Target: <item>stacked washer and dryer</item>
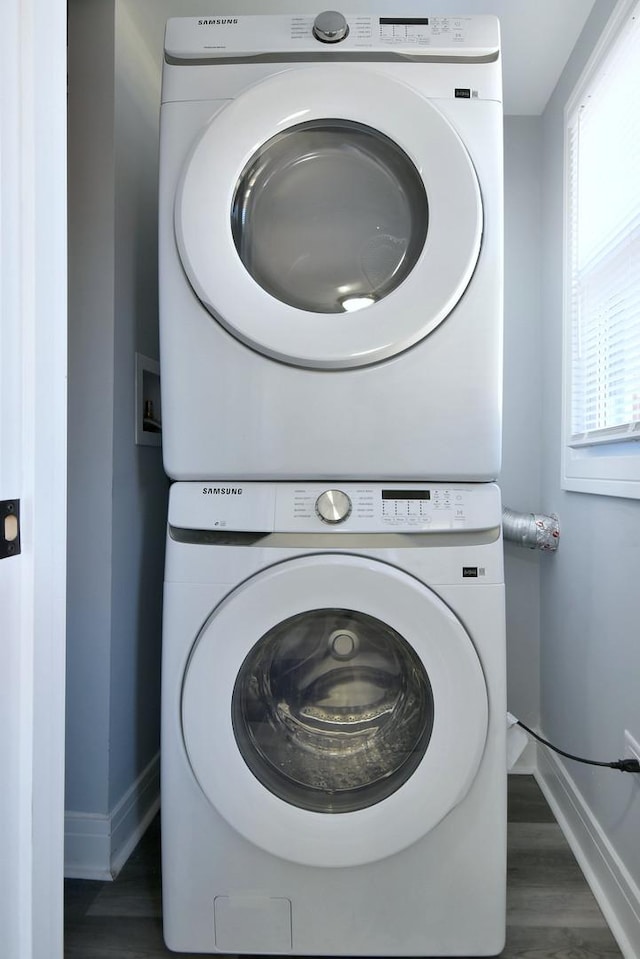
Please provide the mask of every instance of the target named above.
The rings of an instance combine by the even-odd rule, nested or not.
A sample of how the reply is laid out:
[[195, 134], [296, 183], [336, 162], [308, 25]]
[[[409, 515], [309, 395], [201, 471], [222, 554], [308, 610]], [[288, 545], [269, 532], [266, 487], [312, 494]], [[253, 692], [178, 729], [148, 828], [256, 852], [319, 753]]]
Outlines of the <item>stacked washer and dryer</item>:
[[167, 24], [161, 119], [160, 286], [164, 463], [171, 480], [164, 599], [162, 745], [163, 912], [166, 943], [171, 949], [201, 953], [410, 956], [495, 955], [504, 944], [506, 815], [504, 590], [498, 474], [501, 442], [502, 114], [498, 23], [494, 17], [411, 17], [391, 8], [388, 16], [339, 14], [203, 17], [171, 20]]

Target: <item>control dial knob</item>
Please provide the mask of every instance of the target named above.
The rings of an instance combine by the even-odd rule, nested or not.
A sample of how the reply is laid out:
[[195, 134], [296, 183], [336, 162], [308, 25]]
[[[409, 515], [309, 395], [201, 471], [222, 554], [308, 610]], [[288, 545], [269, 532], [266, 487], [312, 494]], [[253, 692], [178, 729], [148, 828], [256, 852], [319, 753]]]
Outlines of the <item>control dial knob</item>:
[[344, 15], [336, 11], [324, 11], [317, 16], [314, 22], [313, 29], [313, 35], [320, 41], [326, 43], [336, 43], [345, 39], [349, 32], [349, 27]]
[[331, 524], [336, 524], [342, 522], [350, 515], [352, 507], [351, 499], [342, 490], [332, 489], [324, 492], [319, 496], [316, 502], [316, 512], [322, 521]]

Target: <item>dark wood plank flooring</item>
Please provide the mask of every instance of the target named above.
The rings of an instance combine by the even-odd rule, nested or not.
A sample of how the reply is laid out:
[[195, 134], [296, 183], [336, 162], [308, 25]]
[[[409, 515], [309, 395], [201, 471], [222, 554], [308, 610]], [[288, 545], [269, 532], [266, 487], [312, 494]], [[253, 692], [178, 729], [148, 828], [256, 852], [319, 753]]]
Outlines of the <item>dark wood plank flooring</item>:
[[[622, 955], [572, 854], [535, 780], [529, 776], [512, 776], [509, 780], [508, 941], [501, 959], [613, 959]], [[161, 919], [160, 828], [156, 819], [114, 883], [67, 880], [65, 884], [65, 959], [155, 959], [186, 956], [168, 951], [163, 945]]]

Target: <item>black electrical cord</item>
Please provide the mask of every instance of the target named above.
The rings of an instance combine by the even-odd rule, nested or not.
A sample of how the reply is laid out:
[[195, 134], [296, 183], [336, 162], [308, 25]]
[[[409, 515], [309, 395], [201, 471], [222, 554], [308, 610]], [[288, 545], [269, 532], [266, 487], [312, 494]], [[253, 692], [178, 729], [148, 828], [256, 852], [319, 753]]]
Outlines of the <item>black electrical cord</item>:
[[555, 746], [540, 736], [519, 720], [516, 720], [517, 725], [523, 728], [528, 734], [553, 751], [565, 757], [580, 763], [596, 766], [612, 768], [623, 772], [640, 774], [640, 761], [631, 758], [618, 760], [611, 762], [603, 762], [591, 760], [576, 756]]

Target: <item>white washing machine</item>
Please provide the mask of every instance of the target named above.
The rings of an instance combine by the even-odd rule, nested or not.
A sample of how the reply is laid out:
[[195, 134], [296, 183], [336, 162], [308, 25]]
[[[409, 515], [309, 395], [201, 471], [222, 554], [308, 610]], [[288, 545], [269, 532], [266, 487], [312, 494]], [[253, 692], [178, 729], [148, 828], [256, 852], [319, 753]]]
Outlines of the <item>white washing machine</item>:
[[160, 181], [160, 316], [164, 463], [174, 479], [374, 479], [491, 480], [499, 473], [501, 444], [502, 223], [502, 119], [498, 21], [494, 17], [406, 18], [396, 3], [389, 16], [325, 14], [318, 16], [246, 16], [173, 19], [167, 25], [161, 116]]
[[500, 495], [495, 485], [344, 484], [328, 491], [322, 484], [178, 484], [171, 488], [164, 610], [162, 759], [163, 910], [166, 945], [178, 951], [234, 954], [416, 956], [493, 955], [502, 950], [505, 928], [506, 771], [505, 637]]

